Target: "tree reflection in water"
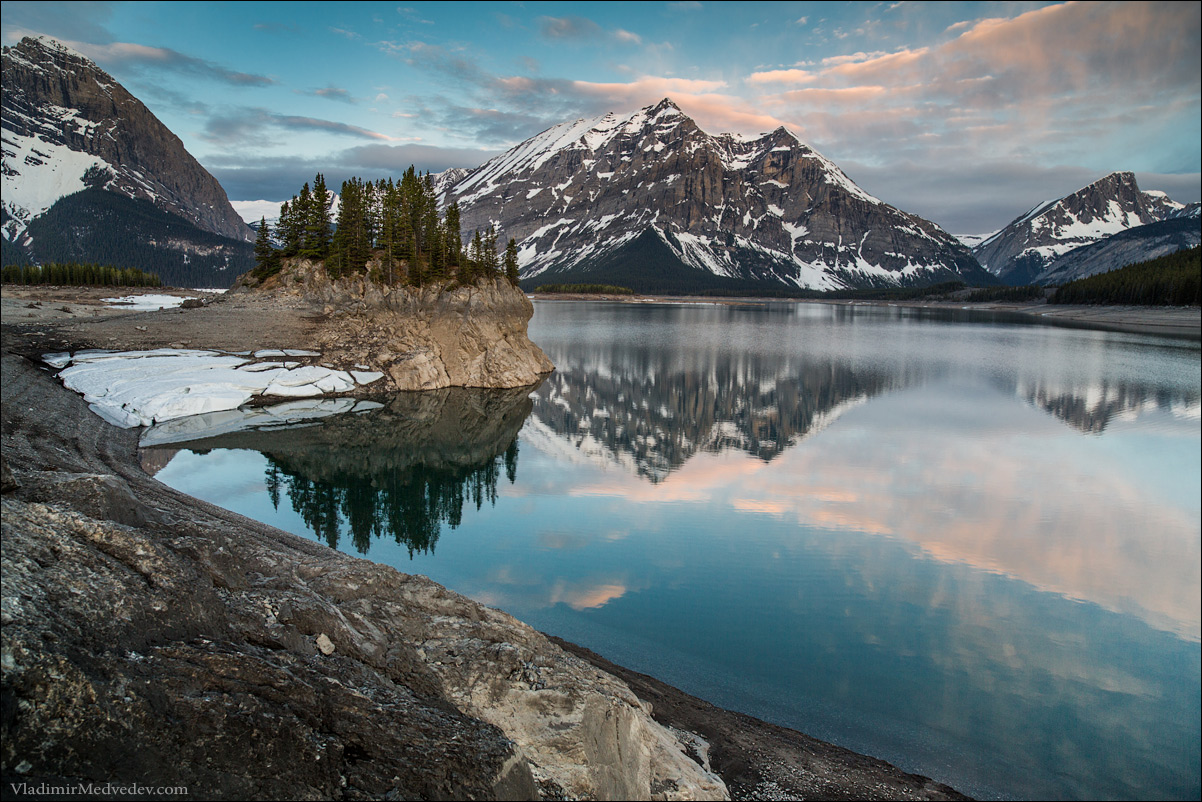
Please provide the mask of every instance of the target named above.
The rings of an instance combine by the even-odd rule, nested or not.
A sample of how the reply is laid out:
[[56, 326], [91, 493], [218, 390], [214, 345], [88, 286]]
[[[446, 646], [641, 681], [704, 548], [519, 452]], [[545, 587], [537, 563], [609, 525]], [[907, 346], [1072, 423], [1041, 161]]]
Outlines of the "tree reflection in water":
[[[503, 477], [512, 484], [517, 478], [518, 433], [532, 409], [532, 387], [509, 389], [450, 388], [397, 394], [370, 410], [278, 425], [279, 417], [247, 413], [243, 428], [231, 431], [230, 412], [214, 418], [228, 431], [218, 435], [171, 441], [171, 451], [186, 449], [200, 453], [212, 449], [242, 449], [262, 452], [268, 463], [265, 480], [271, 502], [278, 511], [285, 498], [315, 536], [334, 548], [348, 531], [358, 552], [367, 554], [374, 538], [389, 537], [408, 548], [410, 556], [433, 551], [444, 523], [454, 529], [460, 524], [465, 504], [495, 504]], [[269, 422], [256, 429], [258, 419]]]
[[486, 501], [495, 505], [498, 495], [498, 483], [503, 473], [511, 484], [516, 480], [518, 445], [516, 436], [502, 454], [475, 465], [428, 465], [421, 463], [374, 474], [369, 479], [353, 471], [328, 471], [319, 479], [313, 479], [287, 457], [268, 456], [267, 487], [274, 505], [278, 509], [282, 493], [316, 536], [336, 548], [345, 522], [357, 551], [367, 554], [373, 538], [389, 536], [408, 549], [411, 558], [417, 553], [433, 552], [444, 523], [454, 529], [461, 523], [464, 504], [474, 504], [478, 511]]

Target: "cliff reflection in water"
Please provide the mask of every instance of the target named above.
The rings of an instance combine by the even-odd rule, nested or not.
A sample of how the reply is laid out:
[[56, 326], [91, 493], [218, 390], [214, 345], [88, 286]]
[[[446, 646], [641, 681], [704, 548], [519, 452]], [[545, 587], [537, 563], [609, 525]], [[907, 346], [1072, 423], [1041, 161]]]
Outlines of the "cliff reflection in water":
[[495, 504], [502, 477], [512, 484], [516, 478], [518, 455], [517, 435], [531, 409], [530, 387], [507, 390], [456, 388], [397, 394], [382, 407], [365, 413], [339, 415], [301, 426], [271, 431], [243, 431], [172, 445], [195, 451], [214, 449], [245, 449], [261, 452], [267, 460], [266, 484], [273, 506], [289, 503], [313, 534], [335, 548], [346, 531], [359, 553], [368, 554], [373, 538], [389, 537], [408, 548], [410, 554], [433, 551], [444, 524], [456, 529], [461, 522], [465, 505]]

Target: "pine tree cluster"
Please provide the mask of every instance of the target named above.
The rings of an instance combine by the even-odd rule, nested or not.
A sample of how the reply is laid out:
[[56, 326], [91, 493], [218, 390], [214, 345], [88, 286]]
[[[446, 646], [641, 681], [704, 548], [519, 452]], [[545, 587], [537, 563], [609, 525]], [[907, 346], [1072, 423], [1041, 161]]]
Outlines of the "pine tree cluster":
[[52, 263], [41, 265], [5, 265], [2, 269], [2, 282], [6, 284], [33, 285], [155, 287], [162, 286], [160, 276], [134, 268], [122, 268], [112, 265], [73, 263]]
[[473, 284], [482, 279], [504, 274], [515, 286], [518, 282], [518, 258], [516, 241], [510, 238], [502, 258], [497, 252], [497, 234], [494, 227], [474, 232], [465, 249], [458, 204], [452, 202], [440, 216], [430, 173], [419, 176], [411, 164], [398, 183], [391, 178], [368, 181], [353, 177], [342, 183], [336, 219], [331, 213], [332, 199], [322, 174], [317, 174], [311, 188], [307, 182], [298, 194], [283, 204], [275, 231], [278, 250], [273, 244], [265, 218], [260, 221], [254, 275], [262, 279], [280, 271], [282, 260], [297, 257], [322, 261], [329, 274], [335, 278], [367, 273], [369, 261], [378, 260], [379, 268], [370, 277], [383, 283], [422, 286], [429, 284]]

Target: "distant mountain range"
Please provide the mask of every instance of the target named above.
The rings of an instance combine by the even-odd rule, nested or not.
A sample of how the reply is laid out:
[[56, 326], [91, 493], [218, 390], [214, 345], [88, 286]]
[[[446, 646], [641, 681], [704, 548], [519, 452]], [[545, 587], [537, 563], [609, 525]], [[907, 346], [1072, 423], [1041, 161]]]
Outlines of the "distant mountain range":
[[[624, 285], [641, 292], [680, 293], [923, 286], [953, 280], [973, 285], [1059, 283], [1194, 245], [1199, 241], [1199, 205], [1183, 206], [1161, 193], [1139, 191], [1132, 173], [1114, 173], [1066, 197], [1040, 204], [1002, 229], [982, 237], [952, 237], [935, 224], [882, 202], [861, 189], [835, 165], [784, 128], [756, 137], [705, 133], [668, 98], [636, 112], [565, 123], [550, 128], [475, 169], [452, 169], [435, 177], [441, 202], [458, 202], [463, 232], [495, 226], [502, 240], [517, 239], [523, 284], [594, 283]], [[3, 208], [0, 223], [3, 263], [63, 261], [107, 262], [153, 270], [170, 285], [225, 286], [253, 266], [253, 230], [240, 219], [218, 183], [146, 107], [90, 60], [50, 39], [37, 36], [3, 49]]]
[[1200, 237], [1199, 204], [1185, 205], [1171, 200], [1162, 192], [1141, 192], [1132, 172], [1115, 172], [1065, 197], [1039, 204], [1003, 228], [980, 239], [971, 249], [981, 265], [1009, 285], [1056, 284], [1118, 268], [1135, 261], [1142, 261], [1198, 244]]
[[3, 263], [70, 261], [107, 262], [153, 270], [167, 283], [188, 286], [228, 286], [237, 275], [253, 267], [252, 231], [235, 212], [219, 183], [187, 152], [179, 139], [113, 78], [82, 55], [46, 37], [28, 37], [2, 52], [3, 206]]

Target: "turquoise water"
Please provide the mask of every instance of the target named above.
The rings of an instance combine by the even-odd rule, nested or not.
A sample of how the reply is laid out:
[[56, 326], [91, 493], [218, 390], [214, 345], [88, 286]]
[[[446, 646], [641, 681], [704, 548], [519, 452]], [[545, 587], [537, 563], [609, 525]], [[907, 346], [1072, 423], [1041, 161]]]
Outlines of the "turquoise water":
[[165, 483], [252, 517], [438, 582], [709, 700], [877, 756], [984, 798], [1198, 798], [1200, 783], [1200, 452], [1202, 373], [1198, 343], [889, 308], [816, 305], [645, 305], [539, 302], [530, 332], [558, 367], [534, 392], [444, 391], [382, 399], [383, 408], [292, 429], [244, 432], [146, 453]]

